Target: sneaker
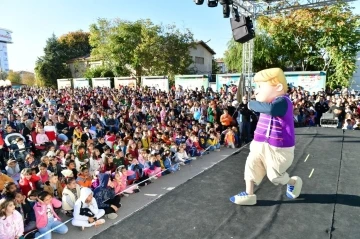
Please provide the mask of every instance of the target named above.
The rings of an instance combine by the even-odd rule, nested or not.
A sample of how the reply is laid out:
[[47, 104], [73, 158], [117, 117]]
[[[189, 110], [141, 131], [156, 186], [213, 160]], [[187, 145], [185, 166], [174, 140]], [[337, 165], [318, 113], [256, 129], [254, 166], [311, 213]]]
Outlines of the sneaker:
[[179, 164], [184, 166], [186, 164], [184, 162], [180, 162]]
[[290, 178], [296, 181], [294, 186], [288, 184], [287, 187], [287, 189], [286, 196], [291, 199], [295, 199], [295, 198], [299, 197], [300, 193], [301, 193], [302, 185], [302, 179], [300, 177], [294, 176]]
[[220, 152], [220, 149], [215, 149], [216, 152]]
[[139, 193], [140, 191], [140, 189], [134, 189], [133, 192], [135, 193]]
[[111, 214], [107, 214], [107, 218], [109, 219], [113, 219], [112, 220], [117, 218], [119, 216], [115, 213], [109, 213]]
[[85, 227], [83, 225], [80, 229], [82, 230], [80, 231], [84, 231], [85, 229]]
[[100, 219], [95, 222], [95, 226], [97, 226], [101, 225], [105, 223], [105, 220], [104, 219]]
[[255, 205], [257, 201], [257, 199], [255, 194], [251, 195], [249, 195], [245, 192], [240, 192], [239, 194], [231, 197], [230, 200], [232, 202], [235, 204], [240, 205]]

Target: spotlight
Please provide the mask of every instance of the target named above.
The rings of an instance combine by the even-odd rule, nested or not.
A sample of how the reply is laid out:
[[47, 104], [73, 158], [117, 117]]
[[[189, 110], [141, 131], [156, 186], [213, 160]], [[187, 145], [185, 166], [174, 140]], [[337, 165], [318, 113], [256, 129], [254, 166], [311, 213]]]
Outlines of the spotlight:
[[208, 7], [217, 7], [218, 3], [218, 0], [208, 0]]
[[204, 0], [194, 0], [195, 4], [198, 5], [202, 5], [204, 2]]
[[240, 21], [240, 15], [238, 9], [238, 7], [234, 5], [232, 7], [232, 14], [235, 20], [236, 21]]
[[229, 18], [230, 16], [230, 5], [226, 4], [224, 4], [223, 7], [223, 17], [225, 18]]
[[219, 3], [222, 5], [232, 5], [233, 4], [233, 0], [219, 0]]

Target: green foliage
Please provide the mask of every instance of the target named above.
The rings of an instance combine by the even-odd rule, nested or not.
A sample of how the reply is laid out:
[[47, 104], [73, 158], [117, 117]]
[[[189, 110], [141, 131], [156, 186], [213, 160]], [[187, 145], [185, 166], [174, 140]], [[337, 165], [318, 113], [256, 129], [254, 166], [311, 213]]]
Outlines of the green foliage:
[[298, 69], [305, 71], [310, 70], [327, 71], [328, 75], [328, 79], [327, 84], [332, 88], [337, 85], [348, 86], [353, 75], [356, 69], [356, 55], [360, 48], [360, 34], [359, 30], [360, 22], [360, 16], [353, 14], [352, 9], [347, 3], [338, 3], [337, 5], [327, 6], [316, 9], [302, 9], [291, 11], [286, 14], [280, 14], [274, 17], [260, 17], [258, 21], [260, 28], [268, 33], [275, 45], [282, 48], [281, 57], [287, 67]]
[[103, 59], [105, 69], [111, 70], [115, 76], [122, 76], [131, 74], [139, 77], [143, 75], [167, 75], [171, 77], [176, 74], [183, 74], [187, 73], [187, 68], [192, 62], [189, 52], [189, 48], [194, 46], [193, 34], [188, 30], [182, 32], [173, 25], [166, 26], [156, 25], [149, 20], [139, 20], [134, 22], [117, 19], [112, 21], [104, 19], [99, 19], [96, 24], [90, 25], [90, 44], [93, 48], [91, 52], [91, 56], [97, 59]]
[[215, 58], [213, 58], [212, 61], [212, 74], [219, 74], [221, 70], [221, 67], [219, 66], [218, 65]]
[[0, 80], [6, 80], [8, 75], [8, 73], [4, 71], [0, 71]]
[[114, 76], [113, 72], [109, 69], [103, 66], [98, 66], [100, 67], [92, 68], [88, 68], [84, 75], [84, 77], [89, 79], [93, 78], [106, 77], [114, 77]]
[[81, 31], [71, 32], [60, 37], [59, 39], [54, 35], [47, 40], [46, 45], [44, 49], [44, 56], [38, 58], [35, 68], [37, 82], [43, 82], [43, 85], [49, 86], [53, 86], [57, 84], [57, 79], [62, 78], [66, 78], [71, 77], [71, 73], [69, 68], [66, 64], [66, 62], [73, 58], [80, 57], [90, 54], [91, 48], [89, 44], [89, 33], [85, 33]]
[[21, 84], [21, 77], [19, 73], [17, 72], [15, 72], [11, 70], [8, 72], [7, 79], [9, 80], [14, 84]]
[[34, 74], [30, 73], [24, 73], [21, 78], [21, 83], [23, 84], [27, 84], [25, 85], [32, 86], [36, 84], [34, 83], [36, 83]]
[[[285, 65], [281, 57], [281, 48], [278, 47], [266, 33], [258, 33], [254, 41], [254, 53], [253, 68], [255, 72], [261, 70], [265, 68], [275, 67], [279, 67], [284, 68]], [[226, 65], [230, 72], [237, 73], [242, 72], [242, 59], [243, 45], [236, 42], [233, 39], [228, 42], [228, 49], [224, 55], [224, 61]]]

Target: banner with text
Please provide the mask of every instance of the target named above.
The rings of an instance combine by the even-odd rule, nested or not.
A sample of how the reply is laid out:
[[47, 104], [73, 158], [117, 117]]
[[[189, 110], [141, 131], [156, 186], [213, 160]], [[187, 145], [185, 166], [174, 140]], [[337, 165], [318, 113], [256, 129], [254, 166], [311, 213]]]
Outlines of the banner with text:
[[306, 91], [313, 92], [317, 93], [319, 91], [323, 91], [325, 90], [326, 82], [326, 72], [320, 71], [316, 72], [285, 72], [286, 79], [288, 84], [292, 87], [296, 87], [300, 86], [301, 87]]
[[111, 83], [110, 78], [92, 78], [92, 88], [101, 87], [101, 88], [105, 87], [107, 88], [111, 88]]
[[127, 86], [127, 87], [135, 89], [136, 87], [136, 78], [130, 77], [115, 77], [114, 80], [114, 85], [115, 89], [119, 89], [121, 85], [122, 86]]
[[73, 81], [73, 85], [74, 89], [79, 88], [88, 88], [90, 87], [89, 82], [89, 80], [85, 78], [74, 78]]
[[[306, 91], [312, 92], [316, 92], [320, 91], [325, 88], [326, 82], [326, 72], [319, 71], [317, 72], [284, 72], [287, 82], [291, 87], [296, 87], [301, 86]], [[237, 73], [238, 74], [218, 74], [216, 77], [216, 87], [217, 91], [221, 91], [219, 89], [225, 85], [238, 85], [240, 78], [241, 74]], [[256, 83], [251, 78], [251, 85], [253, 88], [256, 87]], [[249, 80], [246, 80], [246, 87], [250, 86], [249, 85]], [[255, 74], [251, 76], [253, 78]]]
[[186, 89], [195, 90], [197, 87], [199, 91], [203, 86], [205, 90], [209, 87], [209, 76], [205, 75], [179, 75], [175, 76], [175, 86], [177, 87], [180, 85], [185, 91]]
[[167, 92], [169, 91], [169, 82], [168, 77], [164, 76], [143, 76], [145, 77], [141, 77], [141, 86], [144, 87], [146, 86], [150, 88], [154, 87], [157, 90], [159, 90]]
[[57, 79], [57, 84], [59, 91], [60, 89], [71, 88], [71, 79]]

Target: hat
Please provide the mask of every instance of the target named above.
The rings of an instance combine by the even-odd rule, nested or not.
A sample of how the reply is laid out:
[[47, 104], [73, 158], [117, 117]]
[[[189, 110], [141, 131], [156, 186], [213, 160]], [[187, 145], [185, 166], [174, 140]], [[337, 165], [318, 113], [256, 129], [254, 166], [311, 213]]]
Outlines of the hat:
[[74, 177], [73, 172], [72, 170], [66, 169], [67, 170], [62, 170], [61, 172], [63, 176], [64, 174], [65, 179], [66, 178]]

